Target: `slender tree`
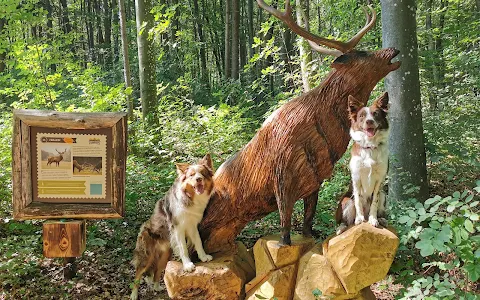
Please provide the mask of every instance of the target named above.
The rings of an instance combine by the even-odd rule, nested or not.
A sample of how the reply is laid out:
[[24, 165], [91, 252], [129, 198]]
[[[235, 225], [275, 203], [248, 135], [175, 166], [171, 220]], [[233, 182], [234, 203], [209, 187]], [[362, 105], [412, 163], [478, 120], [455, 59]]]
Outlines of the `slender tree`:
[[225, 56], [225, 78], [230, 78], [231, 76], [231, 60], [232, 62], [231, 47], [231, 4], [232, 0], [225, 0], [225, 43], [224, 41], [225, 47], [225, 52], [224, 50]]
[[200, 14], [199, 6], [198, 4], [198, 0], [193, 0], [194, 8], [195, 22], [196, 34], [200, 43], [200, 52], [201, 70], [200, 70], [202, 78], [202, 82], [208, 85], [208, 74], [206, 52], [206, 42], [204, 36], [202, 22], [202, 14]]
[[[125, 85], [127, 89], [132, 87], [131, 78], [130, 65], [129, 61], [128, 40], [126, 26], [125, 5], [124, 0], [118, 0], [119, 12], [119, 18], [120, 28], [122, 47], [123, 59], [124, 71], [124, 75]], [[133, 102], [131, 97], [127, 95], [127, 102], [128, 108], [127, 108], [129, 120], [133, 120]]]
[[153, 15], [150, 13], [151, 9], [151, 0], [135, 0], [137, 34], [139, 73], [140, 89], [140, 93], [142, 104], [142, 110], [143, 118], [147, 125], [151, 125], [155, 123], [155, 115], [154, 115], [156, 100], [155, 59], [154, 55], [153, 40], [148, 36], [153, 26]]
[[[384, 47], [394, 47], [400, 50], [401, 69], [391, 73], [386, 78], [386, 85], [389, 93], [391, 106], [389, 111], [391, 131], [389, 145], [391, 155], [389, 173], [389, 197], [394, 200], [399, 201], [405, 200], [412, 196], [416, 197], [419, 201], [424, 201], [428, 196], [428, 189], [422, 118], [419, 77], [416, 26], [416, 4], [414, 0], [395, 1], [381, 0], [383, 44]], [[406, 190], [413, 191], [413, 195], [407, 195]]]
[[232, 52], [232, 66], [231, 70], [233, 79], [239, 79], [239, 43], [240, 35], [239, 37], [240, 29], [240, 0], [232, 0], [232, 18], [233, 22], [232, 27], [232, 44], [231, 48]]
[[[6, 59], [7, 49], [4, 49], [0, 48], [0, 73], [4, 72], [6, 67]], [[3, 37], [3, 30], [7, 22], [5, 17], [0, 17], [0, 37], [4, 38]]]
[[[311, 61], [311, 52], [308, 45], [305, 39], [299, 36], [297, 39], [297, 45], [298, 45], [301, 62], [300, 64], [301, 68], [301, 74], [303, 90], [304, 92], [308, 92], [311, 88], [309, 80], [308, 65]], [[305, 5], [307, 9], [304, 11], [301, 4], [301, 0], [296, 0], [296, 19], [298, 25], [305, 28], [308, 32], [310, 30], [309, 21], [308, 6], [309, 8], [308, 0]]]

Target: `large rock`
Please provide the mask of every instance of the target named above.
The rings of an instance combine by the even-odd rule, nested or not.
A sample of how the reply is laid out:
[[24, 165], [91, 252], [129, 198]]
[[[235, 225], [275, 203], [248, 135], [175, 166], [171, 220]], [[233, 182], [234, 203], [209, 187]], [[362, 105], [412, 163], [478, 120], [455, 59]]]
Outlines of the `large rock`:
[[267, 275], [255, 285], [247, 289], [245, 300], [271, 299], [287, 300], [292, 298], [292, 293], [295, 283], [295, 275], [296, 265], [292, 264], [279, 269], [273, 270], [266, 274]]
[[323, 249], [327, 251], [326, 255], [342, 284], [348, 294], [356, 294], [361, 290], [382, 279], [385, 277], [392, 263], [399, 244], [399, 239], [395, 234], [387, 229], [383, 229], [375, 228], [368, 223], [364, 223], [357, 226], [354, 226], [340, 235], [330, 239]]
[[315, 243], [314, 238], [307, 238], [300, 235], [291, 235], [292, 246], [279, 246], [278, 242], [280, 239], [280, 235], [276, 235], [272, 235], [260, 238], [254, 246], [253, 250], [255, 259], [256, 277], [263, 276], [269, 272], [297, 262], [303, 254], [313, 247]]
[[245, 283], [253, 277], [255, 273], [253, 259], [243, 244], [237, 243], [237, 253], [214, 258], [214, 260], [204, 263], [196, 263], [195, 271], [188, 273], [183, 271], [182, 263], [175, 261], [168, 262], [165, 272], [164, 279], [168, 294], [171, 299], [226, 300], [242, 299], [245, 293], [244, 288]]
[[336, 299], [345, 299], [352, 298], [356, 295], [347, 295], [347, 294], [340, 281], [327, 258], [322, 253], [322, 245], [316, 245], [313, 249], [308, 252], [301, 258], [299, 262], [295, 289], [294, 300], [315, 300], [316, 298], [313, 293], [314, 290], [320, 290], [324, 296], [330, 296]]

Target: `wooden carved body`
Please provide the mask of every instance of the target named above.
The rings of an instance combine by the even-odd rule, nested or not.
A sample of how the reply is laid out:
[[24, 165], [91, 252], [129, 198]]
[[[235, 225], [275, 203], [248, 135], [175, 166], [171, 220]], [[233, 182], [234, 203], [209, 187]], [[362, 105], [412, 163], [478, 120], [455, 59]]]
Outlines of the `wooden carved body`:
[[[397, 50], [390, 48], [371, 53], [349, 49], [332, 63], [333, 69], [318, 87], [290, 101], [275, 111], [265, 122], [250, 142], [230, 159], [220, 166], [215, 175], [216, 192], [210, 201], [200, 228], [207, 252], [217, 252], [229, 250], [234, 246], [234, 239], [249, 221], [258, 219], [279, 208], [282, 231], [282, 244], [290, 244], [290, 224], [294, 203], [303, 198], [305, 202], [304, 234], [310, 234], [312, 221], [317, 201], [317, 192], [323, 180], [330, 176], [335, 163], [346, 151], [350, 138], [348, 133], [350, 125], [347, 108], [348, 96], [351, 95], [366, 104], [372, 90], [378, 82], [391, 71], [399, 67], [400, 63], [391, 63], [391, 59], [398, 54]], [[290, 10], [287, 6], [286, 13]]]

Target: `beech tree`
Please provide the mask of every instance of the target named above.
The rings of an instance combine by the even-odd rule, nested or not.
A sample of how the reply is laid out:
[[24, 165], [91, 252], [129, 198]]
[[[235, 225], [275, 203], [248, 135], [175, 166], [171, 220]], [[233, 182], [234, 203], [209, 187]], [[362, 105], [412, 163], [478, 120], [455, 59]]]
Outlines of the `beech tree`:
[[151, 0], [135, 0], [136, 14], [137, 35], [138, 53], [139, 76], [140, 86], [140, 93], [142, 104], [142, 109], [143, 119], [149, 124], [155, 123], [155, 117], [152, 115], [156, 101], [155, 59], [153, 42], [149, 35], [150, 32], [153, 27], [153, 15], [150, 13], [151, 9]]
[[422, 112], [419, 77], [416, 24], [416, 4], [414, 0], [395, 1], [381, 0], [382, 14], [383, 47], [394, 47], [400, 50], [399, 59], [402, 63], [400, 69], [389, 74], [386, 78], [386, 84], [390, 99], [389, 115], [390, 119], [390, 134], [389, 147], [391, 156], [389, 170], [390, 179], [388, 185], [390, 198], [399, 201], [414, 197], [422, 201], [426, 200], [428, 196], [428, 187], [426, 167], [426, 159], [422, 119]]

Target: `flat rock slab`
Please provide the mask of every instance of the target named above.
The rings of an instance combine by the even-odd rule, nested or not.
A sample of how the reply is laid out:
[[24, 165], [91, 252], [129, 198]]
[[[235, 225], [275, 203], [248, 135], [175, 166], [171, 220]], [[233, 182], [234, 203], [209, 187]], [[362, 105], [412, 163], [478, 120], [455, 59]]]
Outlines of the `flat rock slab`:
[[258, 240], [253, 247], [253, 251], [255, 259], [256, 276], [260, 277], [268, 273], [272, 270], [274, 270], [296, 263], [302, 255], [314, 246], [315, 242], [313, 238], [308, 238], [301, 235], [291, 235], [292, 246], [279, 246], [278, 243], [280, 239], [280, 235], [277, 234], [263, 237]]
[[194, 271], [189, 273], [183, 271], [183, 267], [181, 262], [173, 261], [168, 262], [165, 272], [164, 279], [168, 294], [171, 299], [226, 300], [240, 299], [244, 292], [243, 289], [246, 278], [244, 271], [235, 263], [235, 257], [233, 255], [216, 258], [210, 262], [202, 263], [195, 263], [196, 267]]
[[323, 248], [327, 251], [326, 255], [334, 270], [348, 294], [356, 294], [364, 288], [369, 286], [385, 277], [392, 263], [399, 244], [399, 239], [394, 233], [387, 229], [383, 229], [375, 228], [368, 223], [364, 223], [359, 225], [354, 226], [338, 236], [331, 238]]

